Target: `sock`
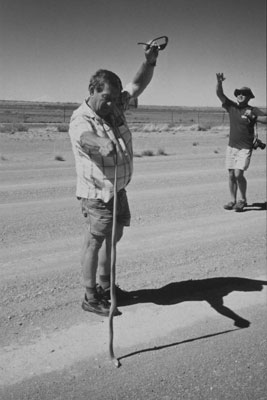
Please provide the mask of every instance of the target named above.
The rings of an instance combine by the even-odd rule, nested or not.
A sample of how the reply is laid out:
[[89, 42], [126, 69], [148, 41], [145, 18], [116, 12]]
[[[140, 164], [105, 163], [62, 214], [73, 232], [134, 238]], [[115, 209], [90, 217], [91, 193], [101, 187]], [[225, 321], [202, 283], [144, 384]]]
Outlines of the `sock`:
[[95, 286], [93, 287], [86, 287], [86, 295], [87, 299], [89, 299], [90, 300], [95, 298], [96, 291], [96, 287]]
[[99, 278], [99, 283], [104, 290], [110, 287], [110, 275], [100, 275]]

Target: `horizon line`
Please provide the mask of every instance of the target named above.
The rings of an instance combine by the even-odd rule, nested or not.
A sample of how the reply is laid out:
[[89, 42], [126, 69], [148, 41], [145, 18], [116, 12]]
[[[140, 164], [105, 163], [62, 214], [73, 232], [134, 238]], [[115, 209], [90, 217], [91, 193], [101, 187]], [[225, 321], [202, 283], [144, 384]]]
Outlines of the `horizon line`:
[[[154, 108], [190, 108], [194, 108], [198, 109], [203, 108], [222, 108], [222, 105], [214, 106], [201, 105], [203, 106], [197, 105], [159, 105], [143, 104], [139, 104], [137, 108], [143, 108], [147, 107]], [[68, 104], [78, 105], [82, 104], [82, 102], [72, 101], [50, 101], [30, 100], [12, 100], [0, 99], [0, 102], [17, 103], [29, 103], [50, 104], [63, 104], [61, 105]], [[266, 109], [267, 107], [266, 105], [259, 105], [258, 108], [262, 108]]]

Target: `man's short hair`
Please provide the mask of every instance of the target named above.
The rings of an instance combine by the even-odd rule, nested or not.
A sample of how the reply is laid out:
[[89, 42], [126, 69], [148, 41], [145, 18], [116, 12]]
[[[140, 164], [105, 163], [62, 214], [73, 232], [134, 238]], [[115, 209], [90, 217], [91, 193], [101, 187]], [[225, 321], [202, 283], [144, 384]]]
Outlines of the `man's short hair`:
[[95, 90], [100, 93], [103, 89], [106, 82], [107, 83], [116, 88], [121, 92], [122, 90], [122, 84], [120, 78], [114, 73], [108, 70], [100, 69], [91, 77], [88, 89], [89, 89], [89, 93], [92, 94]]

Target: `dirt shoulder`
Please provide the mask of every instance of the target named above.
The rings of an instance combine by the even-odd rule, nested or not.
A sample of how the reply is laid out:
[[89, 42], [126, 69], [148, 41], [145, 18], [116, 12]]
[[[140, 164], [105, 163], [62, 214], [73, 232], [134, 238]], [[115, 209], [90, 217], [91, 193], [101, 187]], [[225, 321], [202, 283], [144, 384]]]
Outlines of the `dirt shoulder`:
[[[135, 175], [127, 190], [132, 213], [132, 222], [117, 249], [117, 283], [129, 292], [148, 291], [151, 296], [147, 302], [140, 299], [133, 304], [121, 307], [123, 315], [115, 320], [117, 352], [121, 355], [141, 348], [186, 327], [215, 318], [224, 319], [228, 327], [233, 327], [234, 319], [223, 315], [210, 304], [204, 285], [210, 285], [208, 292], [214, 296], [214, 288], [222, 291], [221, 297], [232, 311], [245, 320], [242, 308], [263, 304], [267, 293], [250, 283], [249, 288], [242, 286], [242, 279], [265, 279], [266, 241], [266, 228], [265, 153], [259, 150], [253, 154], [251, 166], [247, 173], [249, 205], [244, 213], [227, 212], [221, 206], [228, 200], [227, 173], [224, 169], [224, 158], [227, 132], [183, 132], [179, 134], [161, 133], [137, 134], [135, 140], [135, 151], [139, 154], [142, 148], [151, 149], [155, 152], [164, 145], [165, 154], [151, 157], [135, 157]], [[0, 279], [1, 283], [1, 352], [4, 360], [5, 382], [9, 385], [47, 372], [56, 371], [88, 358], [103, 360], [107, 345], [107, 321], [82, 311], [80, 305], [83, 294], [79, 261], [84, 224], [75, 195], [75, 169], [68, 139], [64, 134], [57, 136], [55, 132], [43, 131], [30, 135], [0, 135], [2, 160], [1, 164], [0, 217], [2, 222]], [[175, 284], [177, 295], [172, 297], [172, 304], [166, 304], [151, 295], [153, 290], [159, 290], [169, 284]], [[234, 280], [225, 282], [224, 278], [239, 278], [239, 286], [231, 286]], [[54, 159], [59, 153], [65, 161]], [[193, 290], [190, 282], [196, 283]]]

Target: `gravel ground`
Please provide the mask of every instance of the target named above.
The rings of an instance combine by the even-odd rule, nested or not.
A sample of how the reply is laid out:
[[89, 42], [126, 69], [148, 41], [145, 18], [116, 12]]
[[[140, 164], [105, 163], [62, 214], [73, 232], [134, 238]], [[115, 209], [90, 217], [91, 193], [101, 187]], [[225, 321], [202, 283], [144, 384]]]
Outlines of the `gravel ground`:
[[[164, 154], [151, 157], [134, 157], [135, 170], [133, 179], [127, 190], [132, 214], [132, 222], [117, 249], [117, 284], [136, 295], [136, 302], [121, 307], [122, 316], [115, 319], [115, 351], [121, 359], [122, 367], [114, 370], [108, 358], [108, 327], [106, 319], [83, 312], [80, 306], [83, 294], [79, 262], [84, 223], [75, 194], [75, 173], [73, 159], [67, 134], [59, 134], [50, 128], [33, 130], [28, 133], [0, 134], [1, 162], [0, 178], [1, 260], [0, 272], [1, 290], [1, 368], [3, 375], [3, 399], [89, 399], [213, 399], [263, 399], [267, 384], [263, 380], [266, 322], [265, 314], [266, 298], [266, 188], [265, 151], [257, 150], [253, 155], [251, 166], [247, 172], [248, 184], [248, 206], [244, 213], [226, 212], [222, 206], [228, 200], [227, 173], [224, 169], [224, 156], [227, 139], [227, 131], [163, 133], [137, 133], [134, 142], [136, 155], [147, 149], [155, 153], [164, 148]], [[64, 161], [57, 161], [59, 155]], [[238, 329], [246, 326], [250, 329]]]

